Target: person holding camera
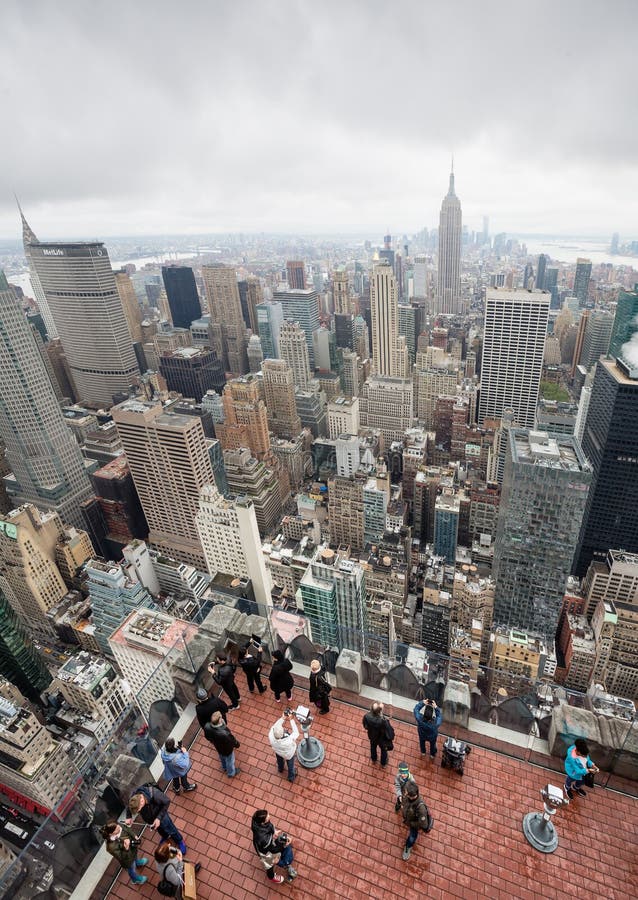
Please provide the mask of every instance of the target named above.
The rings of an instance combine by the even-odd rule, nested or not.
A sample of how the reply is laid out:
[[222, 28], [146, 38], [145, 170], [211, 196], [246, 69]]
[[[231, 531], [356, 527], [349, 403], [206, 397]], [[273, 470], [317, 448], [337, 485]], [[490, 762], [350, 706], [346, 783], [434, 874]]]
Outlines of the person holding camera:
[[150, 826], [151, 830], [157, 830], [162, 841], [171, 840], [178, 846], [182, 854], [186, 855], [187, 849], [184, 839], [169, 815], [168, 810], [170, 803], [169, 798], [153, 784], [144, 784], [136, 789], [130, 798], [126, 814], [126, 824], [130, 826], [135, 815], [139, 814], [143, 821]]
[[283, 774], [284, 768], [284, 762], [287, 766], [289, 782], [293, 783], [297, 775], [295, 760], [299, 731], [295, 720], [295, 716], [292, 710], [287, 709], [284, 714], [272, 727], [269, 733], [269, 741], [276, 755], [278, 771]]
[[281, 650], [275, 650], [272, 655], [273, 662], [269, 676], [269, 681], [271, 689], [274, 693], [276, 702], [281, 702], [281, 693], [285, 693], [286, 698], [289, 702], [292, 698], [292, 689], [294, 685], [294, 681], [291, 674], [292, 664], [284, 655]]
[[222, 769], [229, 778], [232, 778], [239, 774], [241, 770], [235, 765], [235, 749], [239, 748], [240, 744], [224, 721], [221, 712], [217, 711], [213, 715], [210, 722], [204, 728], [204, 735], [209, 742], [213, 744], [218, 753]]
[[319, 714], [325, 714], [329, 712], [331, 686], [328, 681], [326, 675], [326, 671], [319, 660], [312, 660], [310, 664], [309, 689], [309, 699], [317, 706]]
[[588, 745], [584, 739], [578, 738], [568, 749], [565, 761], [566, 782], [564, 786], [565, 792], [570, 800], [574, 799], [574, 792], [583, 797], [588, 796], [582, 788], [582, 784], [590, 774], [593, 787], [593, 774], [599, 772], [599, 768], [594, 764], [589, 755]]
[[[184, 866], [183, 855], [180, 850], [169, 842], [165, 842], [156, 849], [154, 856], [156, 866], [160, 879], [158, 889], [161, 894], [174, 897], [178, 900], [183, 900]], [[201, 868], [201, 863], [197, 862], [194, 867], [195, 873], [199, 872]]]
[[268, 879], [276, 883], [284, 882], [284, 877], [275, 873], [275, 865], [287, 871], [286, 882], [292, 882], [298, 873], [292, 866], [294, 860], [291, 840], [286, 833], [275, 828], [266, 809], [258, 809], [253, 814], [251, 824], [253, 839], [253, 845], [265, 869]]
[[230, 661], [225, 653], [218, 653], [216, 656], [216, 665], [209, 665], [209, 670], [213, 677], [214, 681], [220, 685], [230, 699], [231, 703], [230, 710], [238, 709], [240, 705], [240, 694], [235, 682], [235, 677], [236, 665]]
[[388, 751], [393, 749], [394, 730], [389, 720], [384, 714], [384, 705], [380, 702], [373, 702], [370, 711], [363, 716], [363, 726], [367, 732], [370, 744], [370, 757], [373, 763], [377, 763], [377, 750], [380, 749], [380, 763], [383, 768], [388, 764]]
[[437, 755], [437, 741], [439, 728], [442, 721], [442, 713], [433, 698], [417, 702], [413, 710], [414, 717], [417, 724], [420, 748], [421, 755], [426, 753], [426, 743], [429, 743], [430, 757], [433, 758]]
[[147, 877], [139, 874], [136, 868], [145, 866], [149, 860], [145, 857], [137, 858], [137, 851], [141, 841], [130, 827], [111, 820], [105, 824], [101, 830], [101, 834], [105, 839], [107, 852], [119, 862], [122, 868], [126, 870], [133, 884], [143, 884], [147, 881]]
[[197, 788], [197, 784], [188, 780], [188, 773], [192, 766], [189, 754], [182, 746], [182, 742], [176, 743], [173, 738], [168, 738], [161, 752], [161, 758], [164, 765], [164, 771], [163, 776], [168, 779], [171, 779], [174, 792], [179, 794], [182, 789], [186, 792], [190, 792]]
[[253, 640], [239, 651], [238, 663], [244, 672], [247, 682], [249, 692], [254, 693], [255, 687], [256, 686], [260, 694], [266, 692], [267, 688], [263, 683], [261, 678], [262, 660], [262, 647]]

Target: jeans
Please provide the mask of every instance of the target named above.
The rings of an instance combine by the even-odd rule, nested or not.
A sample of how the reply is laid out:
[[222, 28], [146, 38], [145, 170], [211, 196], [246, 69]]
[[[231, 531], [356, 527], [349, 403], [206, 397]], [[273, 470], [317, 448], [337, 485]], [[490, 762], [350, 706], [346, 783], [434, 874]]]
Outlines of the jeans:
[[[293, 854], [292, 845], [289, 845], [282, 851], [280, 859], [277, 865], [283, 868], [289, 867], [292, 863], [294, 859]], [[273, 866], [266, 872], [268, 879], [273, 880], [275, 876], [275, 870]]]
[[135, 860], [127, 869], [127, 873], [133, 882], [138, 882], [143, 876], [137, 871], [136, 864], [139, 860]]
[[426, 743], [429, 744], [430, 755], [435, 757], [437, 750], [437, 746], [436, 748], [438, 733], [432, 737], [427, 737], [423, 735], [419, 731], [419, 735], [420, 753], [426, 753]]
[[237, 706], [240, 701], [240, 694], [238, 689], [234, 681], [228, 683], [223, 685], [223, 688], [230, 700], [232, 706]]
[[172, 779], [172, 783], [173, 787], [176, 791], [180, 789], [180, 787], [186, 789], [189, 785], [188, 777], [186, 774], [181, 776], [177, 776]]
[[373, 762], [377, 762], [377, 748], [381, 749], [381, 755], [380, 759], [381, 763], [381, 766], [386, 766], [388, 762], [388, 752], [385, 746], [375, 741], [370, 740], [370, 757]]
[[406, 849], [411, 848], [415, 843], [417, 839], [418, 835], [418, 828], [414, 827], [410, 827], [409, 833], [405, 845]]
[[573, 787], [578, 788], [582, 788], [583, 780], [584, 776], [579, 779], [575, 779], [570, 777], [571, 776], [566, 775], [565, 787], [567, 791]]
[[276, 754], [278, 771], [283, 774], [285, 762], [287, 766], [288, 780], [292, 782], [296, 775], [295, 760], [295, 756], [292, 757], [286, 760], [278, 754]]
[[162, 843], [167, 840], [171, 840], [185, 855], [186, 849], [185, 841], [183, 837], [168, 814], [164, 814], [157, 829], [159, 834], [162, 839]]
[[230, 777], [234, 777], [236, 773], [235, 760], [235, 754], [234, 749], [229, 755], [225, 755], [219, 754], [220, 759], [222, 768], [225, 773]]

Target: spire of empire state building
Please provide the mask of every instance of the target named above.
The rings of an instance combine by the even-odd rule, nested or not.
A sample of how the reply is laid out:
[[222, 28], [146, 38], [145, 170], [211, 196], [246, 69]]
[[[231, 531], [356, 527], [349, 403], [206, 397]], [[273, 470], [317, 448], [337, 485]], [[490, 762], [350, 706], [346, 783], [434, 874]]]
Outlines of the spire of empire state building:
[[455, 193], [453, 163], [450, 175], [448, 192], [443, 200], [440, 214], [439, 235], [438, 268], [437, 313], [451, 315], [461, 312], [460, 281], [460, 268], [462, 233], [462, 214], [460, 201]]

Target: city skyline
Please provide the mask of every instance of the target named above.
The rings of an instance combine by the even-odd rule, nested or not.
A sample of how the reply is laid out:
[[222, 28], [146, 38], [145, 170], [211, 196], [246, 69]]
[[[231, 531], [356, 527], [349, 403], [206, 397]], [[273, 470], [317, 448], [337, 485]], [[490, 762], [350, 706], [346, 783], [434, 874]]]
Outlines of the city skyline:
[[[497, 2], [486, 11], [461, 2], [451, 9], [405, 2], [391, 21], [370, 3], [366, 43], [359, 42], [360, 16], [354, 5], [283, 4], [274, 11], [253, 3], [216, 11], [196, 2], [187, 21], [169, 4], [130, 10], [114, 1], [101, 15], [99, 29], [78, 3], [59, 11], [37, 2], [27, 10], [13, 2], [4, 6], [6, 73], [21, 72], [4, 113], [17, 138], [8, 148], [0, 181], [0, 237], [16, 234], [13, 191], [48, 240], [79, 234], [94, 235], [216, 232], [351, 227], [414, 231], [435, 225], [450, 158], [454, 152], [466, 223], [477, 230], [486, 214], [494, 231], [545, 233], [628, 233], [637, 219], [636, 129], [631, 118], [632, 53], [637, 23], [629, 2], [617, 2], [608, 16], [592, 3], [562, 3], [559, 8], [542, 0], [526, 7], [526, 23], [511, 41], [508, 7]], [[66, 96], [70, 86], [86, 117], [80, 128], [49, 98]], [[402, 60], [401, 76], [378, 78], [377, 59]], [[107, 46], [121, 48], [121, 64], [115, 73], [106, 68]], [[205, 52], [212, 25], [226, 40], [214, 55]], [[165, 60], [160, 50], [178, 29], [182, 39]], [[390, 129], [379, 108], [394, 108], [399, 126]], [[587, 53], [575, 53], [574, 48], [595, 47], [599, 64], [593, 69]], [[242, 78], [228, 59], [242, 46]], [[450, 65], [445, 38], [454, 34], [454, 65]], [[519, 66], [525, 52], [534, 53], [534, 67]], [[446, 90], [430, 89], [443, 71]], [[119, 127], [103, 130], [103, 121], [117, 122]], [[511, 68], [517, 79], [502, 77]]]

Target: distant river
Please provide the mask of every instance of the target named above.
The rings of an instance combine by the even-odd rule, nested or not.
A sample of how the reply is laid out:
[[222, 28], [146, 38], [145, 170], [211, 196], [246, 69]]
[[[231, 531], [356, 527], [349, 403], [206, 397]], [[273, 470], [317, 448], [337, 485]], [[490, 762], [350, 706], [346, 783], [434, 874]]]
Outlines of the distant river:
[[534, 256], [544, 252], [553, 259], [565, 263], [575, 263], [578, 257], [589, 258], [595, 266], [597, 264], [610, 263], [615, 266], [625, 265], [630, 266], [638, 270], [638, 257], [631, 257], [609, 254], [609, 243], [594, 240], [588, 241], [582, 238], [563, 238], [549, 239], [544, 241], [532, 238], [518, 237], [519, 242], [525, 243], [529, 254]]

